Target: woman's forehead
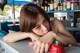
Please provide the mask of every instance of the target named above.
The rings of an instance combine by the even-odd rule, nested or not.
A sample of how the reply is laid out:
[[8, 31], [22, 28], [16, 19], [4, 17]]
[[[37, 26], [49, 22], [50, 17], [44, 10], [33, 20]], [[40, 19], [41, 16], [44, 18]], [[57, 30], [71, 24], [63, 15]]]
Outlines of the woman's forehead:
[[39, 14], [37, 19], [38, 23], [42, 23], [44, 19], [44, 17], [40, 14]]

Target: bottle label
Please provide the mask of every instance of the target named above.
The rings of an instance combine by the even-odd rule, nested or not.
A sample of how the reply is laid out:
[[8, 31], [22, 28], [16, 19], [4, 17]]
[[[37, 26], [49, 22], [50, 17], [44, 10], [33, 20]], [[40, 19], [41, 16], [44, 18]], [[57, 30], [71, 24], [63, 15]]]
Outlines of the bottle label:
[[49, 10], [48, 9], [47, 5], [46, 7], [45, 5], [45, 11]]
[[73, 27], [73, 22], [71, 22], [71, 26]]
[[50, 6], [50, 10], [53, 10], [54, 6], [53, 8], [54, 5], [53, 4], [49, 4]]
[[67, 2], [67, 8], [69, 11], [71, 6], [70, 2]]

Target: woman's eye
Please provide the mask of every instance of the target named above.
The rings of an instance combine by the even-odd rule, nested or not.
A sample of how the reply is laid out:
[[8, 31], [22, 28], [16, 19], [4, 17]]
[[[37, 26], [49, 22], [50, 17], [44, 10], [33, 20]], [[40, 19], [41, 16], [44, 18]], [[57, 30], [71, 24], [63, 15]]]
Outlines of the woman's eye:
[[39, 29], [40, 28], [39, 24], [37, 27], [36, 25], [36, 29]]

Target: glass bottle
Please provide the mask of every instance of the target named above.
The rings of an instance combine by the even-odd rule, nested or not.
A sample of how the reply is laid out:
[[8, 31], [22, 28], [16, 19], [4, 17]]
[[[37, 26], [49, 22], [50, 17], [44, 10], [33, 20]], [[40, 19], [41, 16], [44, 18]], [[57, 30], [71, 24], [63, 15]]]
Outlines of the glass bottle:
[[67, 2], [67, 10], [70, 10], [71, 8], [71, 3], [69, 2]]
[[71, 27], [75, 26], [74, 25], [73, 19], [71, 22]]
[[54, 9], [55, 11], [58, 10], [58, 3], [54, 3]]
[[53, 0], [51, 0], [51, 3], [49, 3], [50, 7], [50, 10], [54, 10], [54, 4]]
[[45, 0], [45, 5], [44, 3], [45, 9], [45, 11], [48, 11], [48, 6], [49, 8], [48, 3], [48, 2], [49, 1]]
[[45, 9], [45, 1], [43, 0], [41, 7], [44, 11]]
[[62, 6], [61, 1], [59, 1], [58, 6], [58, 10], [62, 10]]
[[63, 10], [66, 10], [67, 6], [66, 2], [63, 2]]
[[72, 1], [71, 6], [71, 10], [74, 10], [74, 3]]

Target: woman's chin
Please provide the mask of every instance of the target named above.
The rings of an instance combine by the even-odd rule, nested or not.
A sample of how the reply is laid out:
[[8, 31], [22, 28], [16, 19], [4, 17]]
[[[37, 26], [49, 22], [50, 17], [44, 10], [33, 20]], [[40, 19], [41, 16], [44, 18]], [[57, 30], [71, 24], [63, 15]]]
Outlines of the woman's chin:
[[41, 37], [45, 35], [43, 34], [38, 35]]

